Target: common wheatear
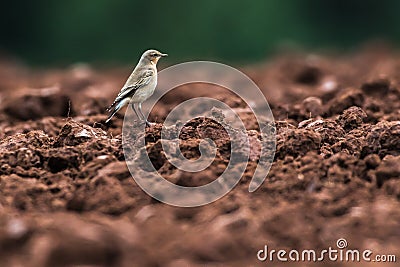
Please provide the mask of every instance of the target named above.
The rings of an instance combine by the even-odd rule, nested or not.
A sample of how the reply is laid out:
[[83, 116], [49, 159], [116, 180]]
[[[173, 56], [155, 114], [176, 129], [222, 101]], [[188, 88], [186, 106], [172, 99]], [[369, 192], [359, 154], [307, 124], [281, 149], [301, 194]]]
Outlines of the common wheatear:
[[[155, 50], [147, 50], [142, 55], [137, 65], [123, 87], [110, 107], [107, 110], [111, 113], [105, 123], [108, 123], [117, 112], [124, 106], [130, 102], [137, 117], [145, 122], [148, 127], [150, 124], [143, 114], [141, 104], [153, 94], [157, 84], [157, 70], [156, 66], [159, 59], [168, 55]], [[137, 105], [139, 112], [138, 114], [135, 104]]]

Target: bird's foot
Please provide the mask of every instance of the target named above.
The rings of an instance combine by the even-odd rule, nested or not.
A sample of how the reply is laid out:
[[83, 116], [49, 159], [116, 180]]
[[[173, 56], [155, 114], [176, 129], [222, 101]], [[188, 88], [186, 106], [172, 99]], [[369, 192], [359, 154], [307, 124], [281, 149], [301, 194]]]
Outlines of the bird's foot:
[[147, 127], [149, 127], [153, 124], [155, 123], [150, 123], [149, 121], [145, 120], [145, 123]]
[[155, 124], [156, 123], [152, 123], [146, 120], [142, 121], [144, 120], [140, 121], [140, 124], [137, 125], [141, 125], [145, 124], [146, 127], [150, 127], [150, 126]]

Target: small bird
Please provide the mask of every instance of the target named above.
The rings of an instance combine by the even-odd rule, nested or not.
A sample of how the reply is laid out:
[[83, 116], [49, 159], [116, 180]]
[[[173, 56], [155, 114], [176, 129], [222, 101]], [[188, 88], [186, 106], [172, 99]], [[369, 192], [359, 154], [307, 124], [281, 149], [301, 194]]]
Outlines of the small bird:
[[[157, 84], [157, 70], [156, 66], [159, 59], [168, 55], [152, 49], [144, 52], [141, 57], [137, 65], [129, 77], [112, 104], [106, 109], [111, 113], [105, 123], [108, 123], [117, 112], [124, 106], [129, 103], [131, 104], [134, 111], [139, 120], [144, 120], [147, 126], [151, 124], [144, 116], [141, 105], [146, 100], [153, 94]], [[136, 103], [141, 117], [138, 113], [135, 105]]]

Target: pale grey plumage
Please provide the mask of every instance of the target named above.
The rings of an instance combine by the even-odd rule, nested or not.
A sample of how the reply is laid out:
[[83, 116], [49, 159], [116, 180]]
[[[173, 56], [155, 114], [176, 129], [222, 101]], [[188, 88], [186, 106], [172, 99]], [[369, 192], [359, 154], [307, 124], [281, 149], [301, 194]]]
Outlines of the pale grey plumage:
[[[141, 57], [137, 65], [112, 104], [107, 110], [111, 113], [106, 121], [107, 124], [115, 114], [124, 106], [130, 102], [134, 111], [138, 118], [145, 121], [148, 126], [149, 124], [142, 112], [141, 108], [141, 104], [153, 94], [157, 84], [157, 70], [156, 65], [160, 57], [168, 56], [156, 50], [146, 50]], [[138, 104], [138, 108], [142, 118], [138, 114], [134, 104]]]

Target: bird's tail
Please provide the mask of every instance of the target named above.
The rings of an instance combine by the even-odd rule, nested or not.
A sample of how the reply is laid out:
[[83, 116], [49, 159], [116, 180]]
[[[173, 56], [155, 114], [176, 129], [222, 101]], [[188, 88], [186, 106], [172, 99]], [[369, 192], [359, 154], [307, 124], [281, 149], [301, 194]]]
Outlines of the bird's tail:
[[112, 118], [123, 106], [127, 104], [130, 100], [129, 98], [126, 98], [120, 101], [114, 101], [112, 105], [108, 108], [107, 109], [108, 112], [110, 112], [110, 114], [105, 123], [108, 123]]
[[115, 106], [118, 102], [118, 101], [116, 98], [115, 100], [107, 109], [106, 107], [106, 111], [111, 112]]

